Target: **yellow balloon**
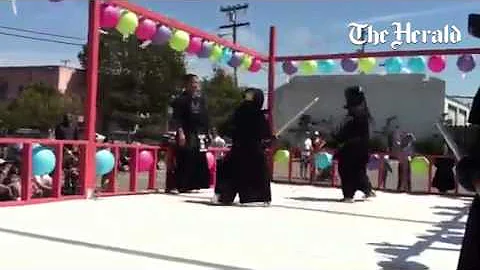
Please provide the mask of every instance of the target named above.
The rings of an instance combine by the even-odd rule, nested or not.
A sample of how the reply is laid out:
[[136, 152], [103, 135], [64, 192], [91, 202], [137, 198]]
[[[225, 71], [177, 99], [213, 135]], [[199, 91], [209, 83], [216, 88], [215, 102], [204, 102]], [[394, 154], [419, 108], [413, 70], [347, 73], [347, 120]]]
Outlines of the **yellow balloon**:
[[368, 73], [372, 72], [375, 69], [376, 65], [376, 59], [372, 57], [367, 57], [369, 58], [360, 58], [358, 63], [358, 67], [361, 72]]
[[318, 64], [317, 61], [313, 60], [309, 60], [307, 61], [302, 61], [300, 65], [300, 71], [305, 75], [311, 75], [315, 74], [318, 68]]
[[248, 55], [244, 55], [244, 56], [241, 61], [241, 68], [246, 69], [244, 70], [248, 70], [252, 64], [253, 60], [253, 57], [252, 57]]
[[184, 51], [188, 48], [189, 44], [190, 36], [187, 32], [181, 30], [177, 30], [169, 41], [169, 44], [171, 48], [177, 51], [182, 52]]
[[121, 16], [119, 21], [116, 27], [117, 31], [121, 33], [125, 38], [129, 36], [134, 33], [139, 24], [137, 15], [129, 11], [125, 11]]
[[213, 47], [209, 57], [210, 60], [214, 62], [217, 62], [221, 59], [223, 51], [223, 47], [221, 45], [215, 44]]

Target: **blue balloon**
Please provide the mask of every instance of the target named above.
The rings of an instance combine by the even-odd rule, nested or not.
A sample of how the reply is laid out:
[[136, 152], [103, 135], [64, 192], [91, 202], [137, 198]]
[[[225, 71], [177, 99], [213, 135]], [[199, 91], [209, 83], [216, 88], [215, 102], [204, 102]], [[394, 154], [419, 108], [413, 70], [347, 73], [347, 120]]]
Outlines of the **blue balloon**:
[[233, 54], [233, 52], [232, 50], [228, 48], [224, 48], [222, 52], [222, 55], [220, 61], [221, 64], [228, 64], [232, 58]]
[[319, 72], [324, 73], [329, 73], [333, 72], [333, 71], [335, 67], [335, 62], [332, 60], [321, 60], [319, 61], [318, 62], [318, 68]]
[[409, 59], [407, 65], [409, 70], [413, 73], [424, 73], [426, 69], [426, 63], [423, 57], [417, 56], [418, 57], [413, 57]]
[[104, 149], [97, 152], [95, 157], [96, 159], [96, 175], [98, 176], [102, 176], [109, 173], [113, 170], [115, 163], [115, 159], [113, 154], [109, 151]]
[[386, 60], [384, 66], [385, 64], [385, 68], [386, 72], [390, 74], [395, 73], [401, 73], [403, 65], [403, 62], [401, 58], [397, 57], [393, 57]]
[[324, 152], [316, 155], [315, 160], [316, 167], [320, 169], [324, 169], [329, 168], [332, 164], [333, 157], [331, 154]]
[[40, 146], [36, 146], [32, 151], [32, 172], [34, 176], [40, 176], [44, 175], [49, 174], [55, 169], [56, 162], [56, 158], [54, 152], [51, 150], [47, 148]]

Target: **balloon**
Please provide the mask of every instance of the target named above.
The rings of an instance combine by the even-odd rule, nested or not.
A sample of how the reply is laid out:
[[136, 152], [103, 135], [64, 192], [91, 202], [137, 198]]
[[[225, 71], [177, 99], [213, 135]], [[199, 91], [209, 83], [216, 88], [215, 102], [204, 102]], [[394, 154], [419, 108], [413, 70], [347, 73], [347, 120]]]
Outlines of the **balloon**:
[[274, 158], [274, 160], [275, 162], [284, 164], [289, 162], [290, 156], [290, 154], [288, 150], [279, 150], [275, 153]]
[[106, 29], [110, 29], [116, 27], [119, 21], [121, 16], [121, 12], [120, 8], [107, 4], [102, 4], [100, 13], [101, 13], [100, 23], [100, 27]]
[[323, 170], [324, 169], [329, 168], [332, 164], [333, 157], [331, 154], [324, 152], [316, 155], [315, 159], [315, 163], [316, 167]]
[[341, 64], [342, 67], [345, 72], [353, 72], [357, 70], [358, 66], [358, 61], [357, 59], [345, 58], [346, 59], [342, 59]]
[[401, 58], [397, 57], [392, 57], [394, 58], [389, 58], [384, 62], [386, 72], [390, 74], [395, 73], [400, 73], [402, 70], [403, 62]]
[[154, 158], [151, 151], [144, 150], [139, 153], [139, 157], [138, 170], [140, 172], [149, 171], [151, 170], [153, 165], [154, 165]]
[[171, 29], [166, 26], [163, 25], [159, 27], [158, 28], [154, 36], [153, 35], [152, 43], [158, 45], [163, 45], [167, 43], [171, 38], [172, 37], [172, 33]]
[[215, 161], [216, 161], [215, 157], [211, 152], [207, 152], [206, 154], [208, 166], [209, 170], [212, 170], [215, 165]]
[[213, 48], [214, 43], [209, 41], [205, 41], [202, 43], [202, 47], [201, 50], [198, 54], [198, 57], [203, 58], [208, 58], [210, 55]]
[[414, 73], [424, 73], [426, 68], [426, 64], [424, 58], [420, 56], [416, 56], [409, 59], [407, 63], [407, 66], [410, 71]]
[[378, 170], [380, 166], [380, 157], [376, 154], [370, 156], [369, 161], [367, 165], [367, 169], [370, 170]]
[[411, 159], [410, 164], [412, 174], [421, 176], [427, 174], [429, 170], [429, 164], [430, 164], [429, 160], [425, 157], [421, 156], [418, 156]]
[[292, 75], [298, 72], [298, 64], [294, 61], [286, 61], [282, 64], [282, 68], [285, 74], [290, 75]]
[[369, 73], [373, 71], [375, 69], [376, 65], [376, 59], [372, 57], [367, 57], [369, 58], [360, 58], [359, 61], [358, 66], [360, 71], [365, 73]]
[[319, 72], [324, 73], [329, 73], [333, 72], [335, 66], [335, 62], [334, 61], [329, 59], [330, 60], [322, 60], [318, 61], [318, 68]]
[[475, 67], [476, 65], [475, 60], [473, 56], [469, 54], [467, 55], [464, 54], [464, 55], [459, 56], [457, 60], [457, 66], [459, 70], [465, 73], [472, 71]]
[[253, 72], [257, 72], [261, 70], [262, 66], [262, 64], [261, 60], [255, 58], [252, 63], [249, 69], [249, 71]]
[[318, 65], [316, 61], [312, 60], [307, 60], [309, 61], [302, 61], [300, 64], [300, 68], [301, 72], [305, 75], [312, 75], [316, 73]]
[[242, 58], [241, 67], [242, 68], [246, 70], [248, 70], [252, 64], [253, 59], [252, 57], [248, 55], [244, 55]]
[[242, 61], [243, 55], [243, 54], [239, 52], [234, 52], [232, 56], [228, 63], [228, 65], [234, 68], [236, 68], [240, 66]]
[[169, 42], [170, 47], [176, 51], [181, 52], [185, 51], [188, 47], [189, 45], [190, 37], [188, 33], [184, 31], [180, 30], [176, 30], [173, 35]]
[[223, 51], [223, 47], [221, 45], [215, 44], [212, 49], [210, 54], [209, 59], [214, 62], [218, 62], [221, 59]]
[[36, 146], [32, 151], [33, 156], [32, 157], [32, 172], [34, 176], [40, 176], [44, 175], [49, 174], [55, 169], [56, 162], [56, 158], [55, 155], [52, 150], [49, 149], [41, 146]]
[[113, 154], [109, 151], [104, 149], [97, 152], [95, 156], [96, 160], [96, 175], [98, 176], [102, 176], [109, 173], [113, 170], [115, 163], [115, 159]]
[[446, 64], [445, 60], [443, 56], [439, 56], [433, 55], [435, 56], [431, 56], [428, 61], [428, 66], [431, 71], [437, 73], [441, 72], [445, 69], [446, 65]]
[[121, 33], [124, 37], [125, 38], [129, 36], [134, 33], [138, 25], [138, 20], [137, 15], [129, 11], [124, 11], [120, 18], [120, 19], [116, 27], [117, 31]]
[[223, 48], [222, 53], [220, 60], [220, 63], [224, 64], [228, 64], [230, 61], [233, 55], [233, 53], [231, 49], [229, 48]]
[[187, 50], [187, 53], [192, 54], [197, 54], [201, 51], [202, 47], [202, 39], [198, 37], [192, 37], [191, 35], [189, 43]]
[[149, 40], [151, 40], [156, 33], [157, 29], [156, 23], [153, 21], [149, 19], [142, 19], [139, 24], [135, 32], [138, 39], [142, 41]]

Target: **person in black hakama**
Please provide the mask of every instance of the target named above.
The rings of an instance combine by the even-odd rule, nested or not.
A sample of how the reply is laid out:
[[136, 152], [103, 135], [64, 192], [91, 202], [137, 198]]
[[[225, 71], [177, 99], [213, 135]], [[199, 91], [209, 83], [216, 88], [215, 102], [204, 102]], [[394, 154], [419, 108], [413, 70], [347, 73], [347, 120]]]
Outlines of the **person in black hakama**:
[[471, 206], [466, 226], [460, 255], [457, 270], [475, 270], [480, 268], [480, 133], [478, 129], [480, 125], [480, 88], [479, 88], [474, 98], [468, 121], [476, 128], [476, 139], [474, 145], [468, 149], [468, 153], [466, 157], [462, 158], [457, 165], [456, 168], [458, 179], [461, 185], [466, 189], [472, 192], [476, 192], [475, 197]]
[[263, 92], [259, 89], [253, 88], [249, 88], [244, 92], [245, 98], [241, 105], [236, 109], [232, 117], [220, 132], [224, 135], [232, 139], [232, 146], [230, 150], [219, 164], [217, 170], [217, 183], [215, 189], [215, 196], [211, 202], [226, 205], [232, 204], [238, 193], [241, 204], [255, 204], [259, 203], [263, 206], [268, 206], [271, 201], [270, 172], [265, 153], [266, 143], [271, 142], [272, 134], [265, 115], [262, 109], [264, 98]]
[[366, 102], [365, 96], [360, 86], [354, 86], [346, 89], [345, 92], [347, 115], [339, 130], [333, 136], [337, 142], [341, 145], [335, 156], [338, 162], [338, 169], [341, 180], [343, 196], [343, 202], [352, 203], [356, 191], [359, 190], [363, 192], [367, 198], [375, 196], [370, 182], [368, 178], [366, 169], [369, 159], [369, 127], [371, 117]]
[[454, 173], [455, 159], [452, 157], [447, 156], [449, 151], [446, 146], [444, 153], [444, 157], [435, 158], [434, 164], [436, 168], [435, 174], [432, 181], [432, 186], [436, 188], [439, 192], [443, 194], [450, 190], [455, 189], [455, 177]]
[[175, 188], [181, 193], [202, 189], [209, 189], [210, 176], [206, 154], [207, 148], [209, 125], [206, 101], [201, 92], [199, 78], [195, 75], [189, 74], [185, 76], [185, 90], [177, 99], [174, 103], [173, 110], [173, 121], [176, 128], [176, 137], [177, 145], [175, 153], [176, 161], [175, 174]]

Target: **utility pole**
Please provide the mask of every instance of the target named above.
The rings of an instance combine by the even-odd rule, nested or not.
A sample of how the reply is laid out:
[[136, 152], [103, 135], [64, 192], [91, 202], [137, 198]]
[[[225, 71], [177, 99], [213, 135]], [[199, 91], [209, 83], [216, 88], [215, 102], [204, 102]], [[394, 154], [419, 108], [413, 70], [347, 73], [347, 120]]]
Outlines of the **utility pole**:
[[64, 66], [67, 67], [68, 65], [71, 61], [72, 60], [60, 60], [61, 64], [62, 62]]
[[[233, 43], [236, 44], [237, 42], [237, 29], [241, 27], [249, 26], [251, 22], [247, 22], [239, 23], [237, 20], [238, 11], [243, 10], [247, 10], [250, 4], [246, 3], [245, 4], [241, 4], [224, 6], [220, 7], [220, 12], [225, 13], [227, 16], [230, 24], [220, 26], [219, 28], [222, 29], [232, 29]], [[237, 68], [234, 68], [234, 78], [235, 84], [238, 88], [238, 81]]]

